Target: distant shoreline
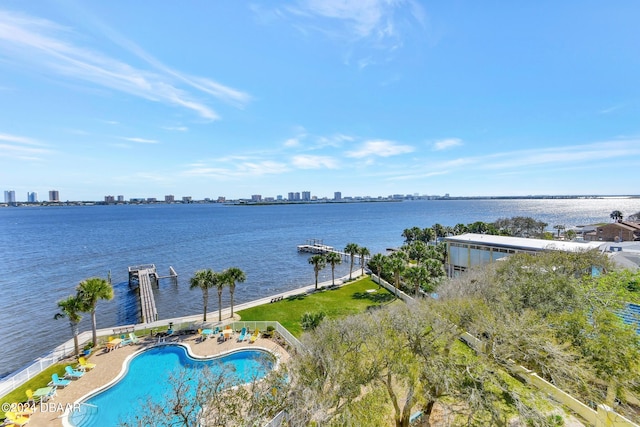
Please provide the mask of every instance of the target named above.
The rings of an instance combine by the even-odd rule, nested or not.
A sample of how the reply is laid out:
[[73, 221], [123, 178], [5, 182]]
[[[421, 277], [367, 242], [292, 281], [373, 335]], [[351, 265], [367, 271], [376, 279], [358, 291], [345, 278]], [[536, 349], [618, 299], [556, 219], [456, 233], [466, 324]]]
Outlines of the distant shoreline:
[[178, 201], [171, 202], [159, 201], [132, 201], [114, 202], [92, 201], [36, 202], [0, 203], [0, 208], [5, 207], [50, 207], [73, 206], [95, 206], [118, 205], [150, 205], [215, 204], [229, 206], [254, 206], [279, 205], [338, 204], [420, 201], [492, 200], [550, 200], [573, 199], [638, 199], [640, 195], [530, 195], [528, 196], [410, 196], [404, 196], [400, 198], [361, 198], [336, 200], [326, 199], [303, 201], [276, 200], [272, 201], [255, 201], [244, 199], [221, 202], [212, 200], [193, 200], [188, 202]]

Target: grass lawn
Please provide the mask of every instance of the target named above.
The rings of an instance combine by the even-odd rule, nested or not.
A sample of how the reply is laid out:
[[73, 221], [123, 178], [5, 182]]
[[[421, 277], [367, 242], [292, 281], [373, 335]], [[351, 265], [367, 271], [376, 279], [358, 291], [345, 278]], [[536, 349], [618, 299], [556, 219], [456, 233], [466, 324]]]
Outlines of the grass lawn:
[[[294, 335], [298, 337], [303, 333], [300, 321], [303, 314], [307, 312], [324, 312], [327, 318], [336, 318], [363, 312], [369, 307], [390, 303], [394, 301], [394, 296], [385, 289], [381, 288], [367, 276], [336, 289], [322, 291], [308, 295], [304, 294], [290, 297], [277, 302], [262, 305], [237, 312], [242, 321], [278, 321]], [[367, 292], [367, 290], [375, 290], [375, 292]]]
[[[18, 403], [25, 402], [27, 398], [26, 393], [27, 389], [37, 390], [38, 388], [45, 387], [51, 380], [52, 373], [57, 373], [62, 378], [65, 372], [64, 368], [67, 364], [56, 364], [46, 369], [42, 372], [32, 378], [24, 384], [15, 390], [0, 398], [0, 403]], [[5, 412], [0, 409], [0, 419], [5, 418]]]

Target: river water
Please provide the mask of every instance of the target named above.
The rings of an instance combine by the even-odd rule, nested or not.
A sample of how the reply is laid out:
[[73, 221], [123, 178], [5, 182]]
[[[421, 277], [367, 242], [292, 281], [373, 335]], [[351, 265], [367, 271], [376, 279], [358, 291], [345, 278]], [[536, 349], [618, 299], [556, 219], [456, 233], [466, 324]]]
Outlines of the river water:
[[[349, 242], [368, 247], [372, 254], [403, 244], [402, 231], [413, 226], [424, 228], [439, 223], [445, 226], [478, 221], [492, 222], [501, 217], [529, 216], [549, 224], [549, 230], [558, 223], [569, 227], [610, 221], [609, 214], [615, 209], [627, 216], [640, 211], [640, 199], [604, 198], [598, 199], [425, 200], [419, 201], [247, 206], [232, 206], [216, 204], [135, 205], [64, 207], [24, 207], [0, 209], [0, 290], [3, 300], [0, 316], [4, 342], [0, 349], [0, 376], [17, 369], [71, 337], [68, 320], [53, 320], [57, 301], [75, 293], [75, 286], [84, 279], [94, 276], [107, 277], [110, 271], [116, 296], [112, 301], [101, 301], [97, 307], [98, 327], [103, 328], [136, 322], [137, 306], [135, 295], [128, 287], [128, 265], [155, 264], [160, 274], [167, 275], [171, 265], [179, 275], [177, 284], [166, 278], [154, 292], [160, 319], [201, 313], [202, 308], [201, 291], [189, 291], [189, 278], [199, 269], [210, 268], [219, 271], [232, 266], [241, 268], [247, 276], [246, 282], [237, 285], [234, 302], [241, 303], [311, 284], [314, 280], [313, 268], [308, 263], [308, 254], [299, 254], [295, 247], [314, 237], [340, 250]], [[348, 262], [336, 268], [336, 276], [348, 274]], [[320, 272], [320, 280], [330, 280], [331, 268]], [[217, 310], [217, 295], [210, 298], [209, 311]], [[80, 330], [89, 330], [89, 315], [85, 315]], [[229, 294], [225, 291], [222, 305], [228, 306]]]

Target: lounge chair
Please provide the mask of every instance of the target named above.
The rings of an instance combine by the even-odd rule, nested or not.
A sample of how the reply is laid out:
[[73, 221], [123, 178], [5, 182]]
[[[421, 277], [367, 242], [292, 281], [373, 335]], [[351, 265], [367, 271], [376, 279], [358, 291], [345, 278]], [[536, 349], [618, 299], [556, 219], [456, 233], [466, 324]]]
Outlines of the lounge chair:
[[9, 425], [19, 426], [23, 426], [27, 424], [30, 420], [29, 418], [24, 416], [20, 416], [14, 412], [12, 411], [7, 411], [5, 414], [6, 420], [9, 421]]
[[252, 343], [254, 343], [257, 339], [259, 336], [259, 329], [256, 329], [255, 331], [250, 338], [249, 342]]
[[32, 389], [27, 389], [25, 392], [27, 399], [27, 403], [31, 403], [35, 405], [34, 393]]
[[24, 403], [15, 403], [10, 406], [17, 409], [16, 410], [11, 412], [14, 412], [16, 416], [21, 417], [28, 417], [34, 414], [34, 410], [32, 406]]
[[128, 345], [132, 343], [132, 340], [125, 335], [123, 333], [120, 337], [121, 341], [122, 340], [120, 344], [122, 346]]
[[65, 387], [71, 383], [71, 381], [70, 380], [60, 379], [57, 373], [53, 373], [55, 374], [52, 374], [52, 380], [49, 384], [50, 386], [57, 387], [61, 387], [61, 388]]
[[78, 361], [79, 361], [78, 371], [85, 371], [90, 370], [96, 367], [96, 363], [89, 363], [86, 359], [85, 357], [79, 357]]
[[84, 375], [84, 372], [78, 370], [74, 370], [71, 366], [67, 365], [65, 368], [65, 378], [73, 379], [80, 378]]
[[244, 326], [241, 330], [240, 334], [237, 340], [239, 342], [243, 342], [245, 338], [247, 330]]
[[139, 338], [136, 336], [134, 332], [130, 332], [129, 335], [129, 339], [130, 339], [132, 343], [137, 344], [139, 342]]

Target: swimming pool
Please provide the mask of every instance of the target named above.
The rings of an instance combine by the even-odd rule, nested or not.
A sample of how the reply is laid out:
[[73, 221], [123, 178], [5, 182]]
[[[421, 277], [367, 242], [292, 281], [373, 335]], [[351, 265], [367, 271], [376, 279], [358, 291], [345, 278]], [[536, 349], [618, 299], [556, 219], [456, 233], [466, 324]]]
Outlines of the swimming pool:
[[[77, 427], [100, 427], [117, 426], [148, 406], [147, 401], [162, 403], [173, 387], [171, 379], [173, 375], [185, 373], [195, 381], [197, 374], [207, 367], [214, 375], [222, 371], [230, 376], [230, 381], [234, 383], [247, 383], [256, 378], [261, 378], [274, 367], [275, 360], [272, 354], [264, 350], [255, 349], [238, 351], [214, 358], [198, 359], [191, 357], [183, 345], [164, 345], [143, 351], [130, 360], [124, 376], [112, 385], [82, 400], [79, 411], [72, 412], [68, 419], [70, 425]], [[192, 394], [195, 387], [189, 387]]]

